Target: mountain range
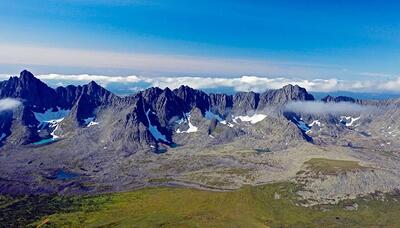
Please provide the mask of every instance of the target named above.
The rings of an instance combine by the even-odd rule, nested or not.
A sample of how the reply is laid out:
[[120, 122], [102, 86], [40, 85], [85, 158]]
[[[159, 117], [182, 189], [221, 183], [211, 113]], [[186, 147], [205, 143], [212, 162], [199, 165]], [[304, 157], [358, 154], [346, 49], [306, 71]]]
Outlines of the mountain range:
[[[9, 194], [32, 193], [60, 193], [73, 194], [118, 191], [147, 186], [159, 185], [188, 186], [200, 188], [229, 190], [238, 188], [246, 183], [252, 185], [280, 181], [294, 181], [304, 187], [297, 193], [311, 204], [347, 198], [356, 195], [392, 191], [399, 188], [400, 178], [399, 157], [400, 139], [400, 99], [376, 100], [365, 100], [342, 96], [327, 96], [317, 101], [307, 90], [296, 85], [287, 85], [280, 89], [266, 91], [262, 93], [248, 92], [238, 92], [232, 95], [220, 93], [207, 93], [183, 85], [175, 89], [153, 87], [125, 97], [119, 97], [93, 81], [85, 85], [51, 88], [24, 69], [18, 77], [12, 77], [0, 83], [0, 101], [15, 101], [18, 106], [0, 111], [0, 192]], [[338, 171], [334, 177], [331, 173], [314, 175], [307, 164], [312, 158], [337, 159], [359, 162], [360, 166], [348, 171]]]
[[[162, 89], [156, 87], [147, 89], [131, 96], [121, 98], [113, 94], [93, 81], [83, 86], [73, 86], [59, 87], [54, 89], [49, 87], [28, 71], [24, 70], [19, 77], [12, 77], [8, 80], [0, 83], [0, 98], [14, 98], [20, 100], [22, 104], [17, 111], [5, 113], [6, 118], [2, 118], [2, 126], [9, 126], [2, 128], [1, 133], [5, 133], [4, 141], [16, 145], [24, 145], [34, 143], [43, 139], [50, 139], [53, 132], [66, 137], [77, 128], [85, 127], [89, 124], [88, 120], [96, 120], [106, 112], [112, 112], [119, 111], [114, 116], [111, 126], [107, 126], [110, 132], [107, 140], [113, 143], [117, 141], [133, 141], [128, 145], [120, 144], [120, 146], [134, 149], [148, 145], [161, 143], [171, 146], [173, 142], [173, 136], [176, 131], [176, 120], [187, 119], [192, 111], [196, 111], [205, 118], [220, 120], [230, 119], [234, 116], [245, 116], [277, 107], [291, 101], [311, 101], [315, 99], [305, 89], [298, 86], [289, 85], [277, 90], [269, 90], [261, 94], [252, 92], [239, 92], [234, 95], [218, 94], [210, 94], [184, 86], [172, 90], [168, 88]], [[50, 122], [64, 118], [55, 125], [48, 124], [44, 127], [43, 122]], [[22, 129], [17, 131], [11, 129]], [[57, 119], [52, 119], [55, 115]]]

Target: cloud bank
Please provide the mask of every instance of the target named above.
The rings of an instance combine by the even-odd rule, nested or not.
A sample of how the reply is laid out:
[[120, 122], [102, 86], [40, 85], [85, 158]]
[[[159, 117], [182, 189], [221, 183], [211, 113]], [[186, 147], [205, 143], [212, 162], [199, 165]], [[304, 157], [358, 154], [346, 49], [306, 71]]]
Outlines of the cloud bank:
[[19, 100], [8, 98], [4, 99], [0, 99], [0, 112], [8, 110], [12, 110], [16, 108], [20, 105], [21, 105], [21, 102]]
[[370, 112], [374, 110], [374, 108], [370, 106], [364, 106], [352, 103], [347, 102], [335, 103], [326, 103], [318, 101], [309, 101], [307, 102], [293, 102], [289, 103], [285, 106], [285, 110], [296, 113], [309, 114], [340, 114], [353, 113]]
[[[51, 74], [37, 75], [38, 78], [47, 82], [52, 82], [53, 85], [65, 85], [74, 82], [78, 84], [82, 84], [87, 83], [93, 80], [106, 87], [108, 85], [112, 83], [120, 83], [125, 85], [129, 85], [136, 90], [140, 88], [144, 89], [151, 86], [176, 88], [182, 85], [187, 85], [196, 89], [215, 89], [227, 87], [231, 88], [236, 91], [248, 91], [263, 92], [269, 89], [277, 89], [289, 84], [298, 85], [305, 88], [309, 91], [314, 92], [348, 91], [357, 92], [400, 92], [400, 77], [392, 80], [380, 81], [347, 81], [335, 79], [306, 79], [276, 78], [253, 76], [245, 76], [229, 78], [223, 77], [193, 77], [189, 76], [185, 77], [146, 77], [133, 75], [129, 76], [116, 76], [94, 75], [83, 74], [77, 75]], [[8, 75], [2, 74], [0, 78], [7, 79]]]

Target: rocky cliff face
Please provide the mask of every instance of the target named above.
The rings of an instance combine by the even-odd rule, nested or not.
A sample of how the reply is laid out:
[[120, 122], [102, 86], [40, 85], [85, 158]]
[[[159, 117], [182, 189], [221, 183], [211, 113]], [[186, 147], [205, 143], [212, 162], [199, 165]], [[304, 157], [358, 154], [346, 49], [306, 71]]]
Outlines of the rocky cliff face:
[[225, 94], [211, 94], [209, 95], [210, 99], [210, 105], [214, 113], [217, 113], [225, 117], [231, 110], [233, 106], [233, 96]]

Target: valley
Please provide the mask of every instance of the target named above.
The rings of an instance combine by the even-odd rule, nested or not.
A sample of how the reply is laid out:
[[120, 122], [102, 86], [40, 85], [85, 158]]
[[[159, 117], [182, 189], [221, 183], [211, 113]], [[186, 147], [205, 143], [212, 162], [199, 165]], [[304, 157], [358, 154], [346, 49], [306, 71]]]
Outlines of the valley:
[[[0, 152], [0, 192], [2, 196], [1, 214], [12, 219], [1, 224], [21, 224], [34, 226], [47, 221], [42, 226], [125, 226], [132, 223], [138, 226], [230, 226], [234, 224], [240, 227], [320, 226], [325, 225], [334, 226], [362, 224], [366, 226], [388, 226], [399, 223], [393, 215], [399, 211], [397, 197], [400, 186], [400, 140], [400, 101], [396, 99], [379, 101], [354, 99], [347, 97], [327, 97], [318, 102], [302, 87], [290, 85], [263, 93], [239, 92], [235, 95], [209, 94], [184, 86], [173, 90], [153, 87], [127, 97], [116, 96], [94, 82], [81, 86], [50, 88], [27, 71], [23, 71], [20, 76], [0, 83], [0, 99], [15, 99], [19, 105], [14, 109], [1, 112], [0, 130], [2, 134]], [[50, 96], [42, 99], [43, 91]]]

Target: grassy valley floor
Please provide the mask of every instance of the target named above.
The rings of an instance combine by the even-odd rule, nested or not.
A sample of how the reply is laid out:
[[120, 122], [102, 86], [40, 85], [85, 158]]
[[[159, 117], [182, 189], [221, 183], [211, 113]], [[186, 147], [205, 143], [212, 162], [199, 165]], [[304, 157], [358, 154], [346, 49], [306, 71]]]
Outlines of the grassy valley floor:
[[395, 227], [400, 226], [400, 206], [399, 197], [392, 195], [383, 197], [383, 194], [342, 202], [337, 205], [328, 205], [316, 206], [312, 208], [297, 206], [298, 202], [295, 194], [297, 186], [291, 183], [279, 183], [260, 186], [246, 186], [237, 191], [225, 192], [217, 192], [183, 188], [172, 188], [162, 187], [141, 189], [129, 192], [107, 194], [94, 196], [76, 196], [72, 197], [60, 196], [29, 196], [13, 198], [4, 196], [0, 197], [0, 227], [32, 226], [51, 227], [324, 227], [367, 227], [376, 226]]

